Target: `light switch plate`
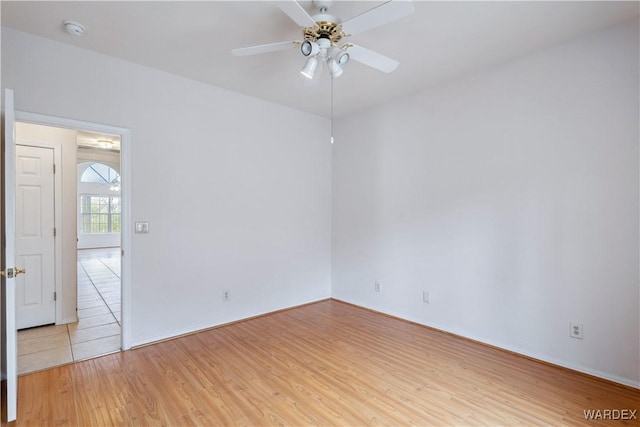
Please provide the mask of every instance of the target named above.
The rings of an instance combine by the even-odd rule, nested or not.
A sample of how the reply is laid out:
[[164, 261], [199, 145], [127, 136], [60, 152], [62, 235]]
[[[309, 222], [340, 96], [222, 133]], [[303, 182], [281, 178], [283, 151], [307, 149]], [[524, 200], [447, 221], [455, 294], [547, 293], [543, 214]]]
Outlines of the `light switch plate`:
[[147, 222], [135, 222], [135, 233], [138, 234], [145, 234], [149, 233], [149, 223]]

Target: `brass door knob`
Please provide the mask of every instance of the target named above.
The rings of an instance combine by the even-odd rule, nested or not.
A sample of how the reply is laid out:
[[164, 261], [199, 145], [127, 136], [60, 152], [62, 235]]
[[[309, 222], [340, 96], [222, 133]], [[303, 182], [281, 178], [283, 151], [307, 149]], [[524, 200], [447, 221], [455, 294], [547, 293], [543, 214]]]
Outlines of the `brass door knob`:
[[26, 269], [20, 269], [15, 267], [13, 268], [9, 268], [5, 270], [1, 270], [0, 272], [0, 276], [5, 276], [8, 278], [12, 278], [20, 274], [26, 274]]

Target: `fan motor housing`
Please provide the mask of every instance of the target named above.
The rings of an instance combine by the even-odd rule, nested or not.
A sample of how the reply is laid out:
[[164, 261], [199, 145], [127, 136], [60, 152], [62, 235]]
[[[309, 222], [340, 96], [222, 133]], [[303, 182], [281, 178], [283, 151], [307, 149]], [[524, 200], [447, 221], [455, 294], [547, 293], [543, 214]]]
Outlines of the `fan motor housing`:
[[[344, 32], [341, 25], [334, 22], [338, 20], [328, 15], [323, 15], [322, 18], [330, 17], [334, 19], [332, 21], [326, 20], [316, 20], [316, 26], [312, 27], [307, 27], [303, 29], [303, 36], [305, 40], [316, 41], [320, 38], [328, 38], [334, 46], [344, 37], [348, 36], [348, 34]], [[318, 17], [314, 17], [315, 20]]]

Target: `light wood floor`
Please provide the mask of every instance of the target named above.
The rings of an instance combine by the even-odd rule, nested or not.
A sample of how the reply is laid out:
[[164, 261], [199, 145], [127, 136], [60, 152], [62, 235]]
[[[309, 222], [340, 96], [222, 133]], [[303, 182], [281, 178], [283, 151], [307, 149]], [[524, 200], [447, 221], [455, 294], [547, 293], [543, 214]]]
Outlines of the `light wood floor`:
[[215, 426], [238, 425], [403, 425], [612, 425], [612, 421], [586, 422], [584, 409], [639, 409], [640, 391], [534, 361], [417, 325], [378, 314], [333, 300], [329, 300], [156, 344], [19, 377], [18, 425], [200, 425]]

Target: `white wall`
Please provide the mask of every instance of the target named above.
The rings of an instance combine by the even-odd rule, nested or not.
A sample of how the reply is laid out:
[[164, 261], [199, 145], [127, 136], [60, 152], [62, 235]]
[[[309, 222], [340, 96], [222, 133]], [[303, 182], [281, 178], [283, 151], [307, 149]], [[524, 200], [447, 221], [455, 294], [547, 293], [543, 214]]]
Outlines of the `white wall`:
[[[129, 184], [132, 196], [132, 221], [149, 221], [150, 234], [133, 234], [131, 255], [132, 339], [134, 345], [225, 322], [330, 297], [331, 149], [325, 137], [329, 124], [325, 119], [134, 64], [5, 28], [2, 33], [2, 86], [14, 89], [16, 109], [131, 129], [131, 178]], [[231, 302], [222, 302], [222, 290], [231, 290]]]
[[[639, 234], [638, 28], [636, 23], [595, 34], [517, 60], [344, 119], [336, 123], [336, 143], [333, 153], [333, 295], [337, 298], [638, 387], [640, 383]], [[569, 321], [584, 323], [584, 340], [569, 339]], [[431, 304], [422, 303], [422, 290], [431, 292]], [[381, 282], [382, 292], [374, 292], [374, 281]]]

